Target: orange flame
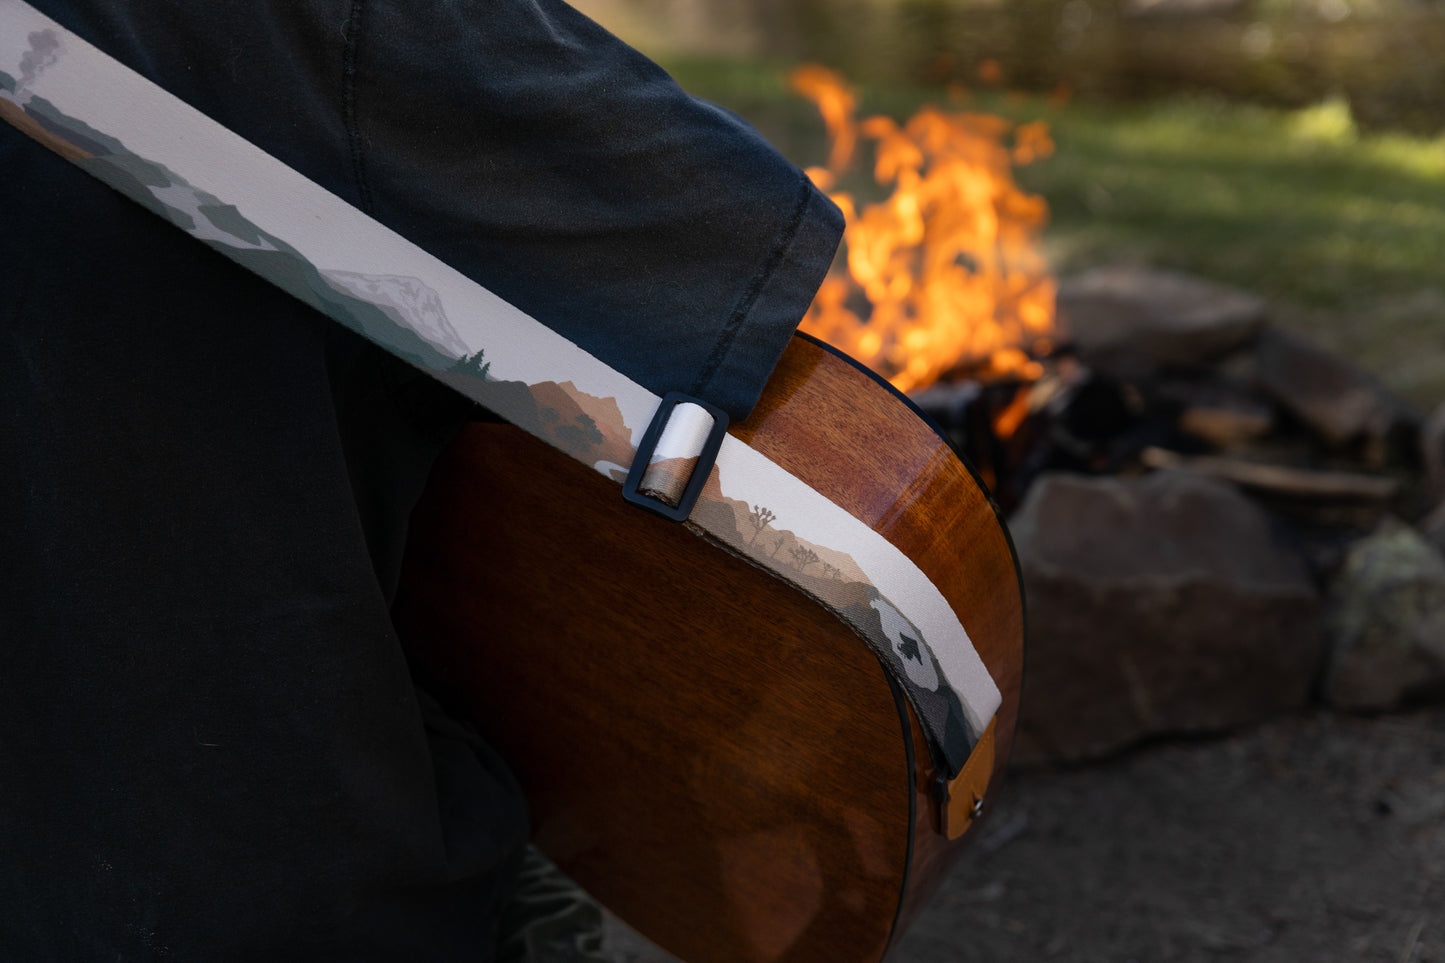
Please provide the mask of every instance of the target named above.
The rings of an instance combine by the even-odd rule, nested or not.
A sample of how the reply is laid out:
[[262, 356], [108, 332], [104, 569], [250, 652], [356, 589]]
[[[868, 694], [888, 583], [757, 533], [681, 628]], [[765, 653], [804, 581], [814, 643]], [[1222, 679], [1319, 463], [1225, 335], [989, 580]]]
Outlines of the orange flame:
[[[1053, 331], [1055, 286], [1037, 244], [1048, 214], [1043, 198], [1023, 192], [1013, 181], [1012, 168], [1050, 155], [1054, 147], [1044, 122], [1017, 125], [996, 116], [923, 108], [903, 126], [884, 116], [855, 121], [856, 97], [837, 74], [818, 66], [805, 66], [791, 74], [792, 88], [817, 103], [833, 142], [827, 168], [809, 168], [808, 175], [838, 203], [848, 221], [844, 240], [848, 277], [830, 274], [804, 319], [802, 328], [859, 358], [904, 391], [924, 387], [955, 366], [972, 364], [988, 373], [1037, 378], [1042, 372], [1027, 352], [1044, 348]], [[835, 190], [862, 137], [874, 144], [874, 177], [879, 184], [894, 187], [889, 199], [859, 208], [851, 194]]]

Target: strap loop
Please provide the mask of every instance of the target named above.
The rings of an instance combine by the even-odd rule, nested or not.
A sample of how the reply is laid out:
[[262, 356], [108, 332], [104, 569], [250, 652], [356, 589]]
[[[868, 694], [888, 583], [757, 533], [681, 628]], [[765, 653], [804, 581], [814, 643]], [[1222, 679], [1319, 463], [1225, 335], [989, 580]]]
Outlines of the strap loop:
[[663, 398], [639, 444], [623, 488], [623, 496], [626, 501], [673, 521], [683, 521], [688, 518], [713, 468], [729, 423], [729, 416], [718, 407], [680, 392], [670, 392]]

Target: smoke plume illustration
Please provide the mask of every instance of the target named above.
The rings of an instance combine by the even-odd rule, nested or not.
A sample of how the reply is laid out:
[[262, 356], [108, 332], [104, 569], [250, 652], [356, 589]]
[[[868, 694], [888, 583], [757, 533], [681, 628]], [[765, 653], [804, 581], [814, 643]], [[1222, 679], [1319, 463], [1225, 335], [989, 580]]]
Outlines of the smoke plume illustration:
[[31, 33], [28, 38], [30, 47], [22, 57], [14, 95], [15, 102], [23, 106], [33, 96], [29, 88], [46, 68], [56, 61], [62, 45], [52, 29]]

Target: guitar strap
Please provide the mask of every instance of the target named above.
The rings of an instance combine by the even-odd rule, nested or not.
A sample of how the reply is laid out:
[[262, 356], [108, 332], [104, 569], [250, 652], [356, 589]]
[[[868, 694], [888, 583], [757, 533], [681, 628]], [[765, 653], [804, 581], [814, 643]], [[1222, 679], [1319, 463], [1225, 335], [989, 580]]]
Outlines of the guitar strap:
[[903, 688], [925, 729], [935, 763], [952, 779], [962, 771], [1001, 704], [1000, 693], [951, 607], [923, 572], [881, 535], [730, 434], [722, 411], [683, 395], [659, 398], [476, 283], [56, 24], [21, 0], [0, 0], [0, 116], [23, 132], [226, 256], [624, 487], [628, 500], [692, 526], [820, 601], [854, 629]]

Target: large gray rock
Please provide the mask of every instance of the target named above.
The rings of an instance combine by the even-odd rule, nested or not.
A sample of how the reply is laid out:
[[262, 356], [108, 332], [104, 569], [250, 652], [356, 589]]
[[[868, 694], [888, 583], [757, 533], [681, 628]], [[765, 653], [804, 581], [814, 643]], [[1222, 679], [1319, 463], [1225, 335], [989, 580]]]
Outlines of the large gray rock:
[[1418, 532], [1390, 518], [1372, 534], [1353, 545], [1329, 590], [1325, 626], [1330, 658], [1323, 694], [1333, 705], [1354, 709], [1382, 709], [1394, 707], [1415, 693], [1445, 686], [1445, 560]]
[[1299, 558], [1279, 543], [1264, 512], [1229, 485], [1183, 473], [1163, 472], [1144, 478], [1090, 478], [1060, 474], [1041, 477], [1011, 523], [1027, 589], [1029, 636], [1022, 715], [1015, 759], [1021, 763], [1076, 760], [1108, 753], [1155, 734], [1219, 730], [1256, 721], [1307, 702], [1321, 655], [1317, 595]]
[[1265, 321], [1266, 305], [1262, 299], [1242, 291], [1172, 271], [1124, 265], [1094, 269], [1060, 283], [1056, 308], [1063, 328], [1086, 365], [1123, 377], [1140, 377], [1164, 368], [1192, 369], [1202, 367], [1250, 342]]

